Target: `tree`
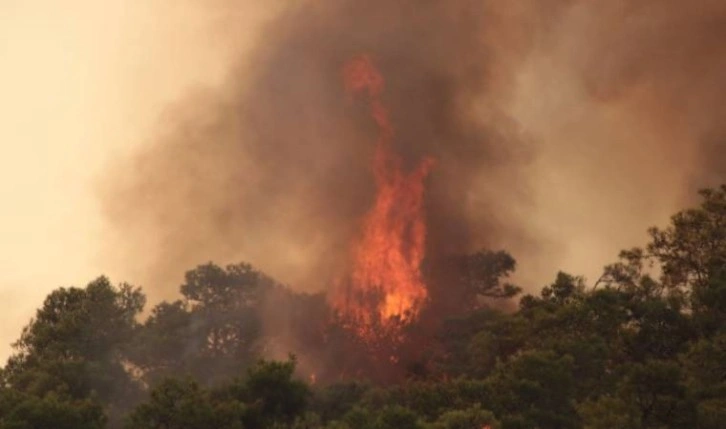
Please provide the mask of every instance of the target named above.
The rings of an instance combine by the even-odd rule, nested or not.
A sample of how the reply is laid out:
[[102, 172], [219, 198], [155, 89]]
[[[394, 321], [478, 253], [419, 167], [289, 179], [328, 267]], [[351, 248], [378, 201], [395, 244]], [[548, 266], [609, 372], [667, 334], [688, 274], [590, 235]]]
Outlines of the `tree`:
[[373, 429], [423, 429], [423, 426], [419, 420], [418, 416], [413, 412], [406, 408], [398, 406], [388, 406], [381, 410], [373, 426]]
[[463, 410], [455, 410], [449, 411], [443, 414], [432, 424], [427, 426], [428, 429], [480, 429], [484, 428], [491, 429], [500, 429], [500, 424], [491, 412], [483, 409], [478, 404], [474, 406]]
[[488, 404], [497, 415], [505, 428], [514, 427], [537, 427], [543, 429], [579, 428], [579, 418], [573, 405], [575, 381], [573, 375], [573, 359], [568, 356], [559, 356], [551, 351], [529, 351], [523, 353], [497, 369], [490, 379], [491, 391], [495, 393], [492, 399], [492, 403]]
[[708, 286], [708, 280], [712, 275], [723, 273], [726, 266], [726, 184], [717, 189], [707, 189], [700, 191], [702, 202], [700, 207], [679, 212], [671, 218], [671, 225], [665, 229], [653, 228], [649, 230], [652, 242], [647, 246], [648, 254], [659, 261], [663, 270], [662, 281], [667, 288], [689, 288], [696, 289]]
[[256, 311], [263, 287], [271, 285], [271, 281], [248, 264], [229, 265], [225, 270], [211, 263], [200, 266], [185, 275], [186, 282], [179, 289], [192, 310], [192, 318], [199, 335], [205, 340], [204, 351], [211, 356], [222, 356], [234, 359], [249, 359], [253, 348], [259, 334], [259, 316]]
[[721, 427], [726, 417], [726, 333], [722, 333], [709, 339], [702, 339], [692, 345], [688, 351], [681, 356], [680, 362], [684, 369], [685, 382], [691, 397], [697, 401], [697, 411], [699, 427], [708, 429]]
[[71, 400], [84, 400], [95, 396], [110, 407], [109, 412], [114, 421], [125, 405], [138, 395], [138, 385], [128, 373], [125, 366], [127, 346], [137, 329], [136, 316], [142, 310], [145, 299], [140, 290], [125, 284], [114, 288], [106, 277], [101, 277], [84, 288], [61, 288], [52, 292], [46, 299], [42, 308], [37, 311], [36, 316], [24, 329], [20, 338], [14, 345], [16, 352], [9, 360], [3, 372], [4, 383], [12, 389], [42, 398], [52, 394]]
[[338, 383], [318, 389], [313, 397], [312, 404], [313, 409], [326, 421], [340, 419], [356, 405], [370, 388], [368, 384], [353, 382]]
[[[152, 390], [148, 401], [138, 406], [128, 417], [126, 426], [130, 429], [186, 429], [231, 428], [235, 427], [229, 420], [229, 412], [224, 415], [216, 414], [209, 398], [209, 392], [201, 388], [197, 382], [188, 379], [166, 379]], [[236, 427], [242, 429], [241, 418]]]
[[308, 402], [309, 392], [305, 384], [293, 379], [295, 364], [294, 359], [286, 362], [271, 362], [261, 361], [254, 367], [250, 369], [244, 379], [230, 380], [219, 386], [211, 388], [205, 388], [191, 378], [167, 378], [158, 383], [151, 392], [147, 401], [137, 406], [129, 416], [126, 426], [130, 429], [196, 429], [217, 428], [221, 429], [270, 428], [282, 425], [296, 425], [301, 427], [315, 419], [305, 414]]
[[626, 401], [618, 397], [606, 395], [593, 399], [589, 399], [579, 405], [578, 410], [583, 422], [584, 429], [641, 429], [642, 427], [637, 407], [632, 403]]
[[516, 261], [509, 253], [502, 251], [495, 252], [486, 250], [482, 250], [466, 256], [462, 261], [462, 279], [472, 298], [480, 297], [493, 298], [509, 298], [514, 296], [520, 292], [522, 289], [506, 281], [516, 268]]
[[256, 358], [261, 332], [260, 300], [274, 286], [274, 282], [248, 264], [229, 265], [224, 269], [210, 262], [187, 272], [180, 288], [184, 300], [171, 303], [164, 302], [155, 307], [134, 341], [133, 356], [134, 363], [144, 371], [146, 380], [152, 383], [169, 375], [188, 374], [209, 383], [240, 375]]
[[510, 254], [504, 251], [494, 251], [483, 249], [470, 254], [459, 254], [442, 257], [435, 261], [431, 261], [427, 276], [430, 280], [430, 290], [431, 300], [428, 311], [435, 317], [447, 317], [481, 307], [487, 301], [511, 298], [519, 293], [521, 289], [507, 280], [516, 269], [516, 261]]
[[275, 423], [291, 423], [298, 417], [303, 415], [310, 398], [310, 391], [305, 383], [294, 379], [296, 361], [292, 356], [289, 361], [284, 362], [266, 361], [259, 361], [256, 366], [249, 369], [245, 380], [234, 384], [228, 388], [221, 391], [221, 395], [237, 398], [248, 404], [250, 408], [247, 424], [251, 427], [261, 427]]
[[144, 373], [146, 382], [153, 384], [171, 374], [193, 374], [198, 373], [197, 368], [206, 362], [199, 362], [198, 350], [203, 348], [203, 339], [193, 336], [192, 321], [192, 316], [184, 302], [178, 300], [171, 303], [163, 302], [153, 308], [149, 317], [134, 337], [131, 349], [131, 360]]
[[[701, 206], [682, 211], [672, 216], [670, 225], [665, 228], [650, 228], [648, 232], [651, 239], [645, 249], [635, 248], [621, 252], [621, 262], [608, 266], [601, 281], [619, 288], [638, 289], [649, 296], [666, 294], [691, 305], [696, 312], [713, 306], [711, 299], [718, 297], [711, 292], [715, 285], [720, 288], [721, 282], [713, 282], [726, 276], [726, 184], [717, 189], [706, 189], [699, 192], [702, 198]], [[652, 278], [651, 274], [656, 271], [661, 271], [658, 281]], [[719, 291], [718, 296], [726, 295]], [[691, 301], [684, 300], [687, 296]]]
[[8, 389], [0, 389], [0, 429], [43, 429], [47, 428], [60, 429], [101, 429], [105, 427], [106, 421], [102, 406], [97, 401], [89, 400], [71, 400], [63, 399], [52, 393], [42, 398]]
[[647, 429], [696, 427], [696, 417], [694, 405], [688, 397], [686, 388], [683, 382], [682, 370], [678, 362], [666, 360], [649, 360], [648, 362], [629, 365], [628, 371], [621, 384], [619, 393], [626, 403], [634, 404], [637, 408], [640, 419], [640, 427]]

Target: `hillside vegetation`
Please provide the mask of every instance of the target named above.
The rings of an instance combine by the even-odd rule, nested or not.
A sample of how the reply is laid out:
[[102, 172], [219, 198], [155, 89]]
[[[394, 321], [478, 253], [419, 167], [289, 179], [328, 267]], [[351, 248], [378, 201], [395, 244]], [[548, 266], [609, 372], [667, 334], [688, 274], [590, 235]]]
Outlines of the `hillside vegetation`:
[[[104, 276], [81, 288], [60, 288], [49, 294], [14, 345], [15, 351], [2, 370], [0, 390], [0, 429], [84, 429], [117, 428], [140, 429], [315, 429], [526, 429], [607, 429], [724, 428], [726, 424], [726, 187], [702, 191], [701, 206], [675, 214], [666, 229], [652, 228], [647, 246], [621, 251], [619, 261], [605, 267], [602, 277], [592, 283], [563, 272], [537, 294], [520, 296], [518, 288], [505, 282], [516, 265], [507, 253], [483, 251], [462, 258], [465, 275], [450, 290], [457, 303], [447, 303], [446, 318], [423, 314], [422, 325], [405, 327], [409, 340], [380, 345], [363, 344], [335, 323], [323, 295], [296, 294], [245, 263], [222, 268], [210, 263], [187, 272], [179, 301], [159, 303], [142, 319], [145, 297], [141, 289], [125, 284], [114, 285]], [[502, 311], [501, 300], [516, 300], [516, 311]], [[284, 356], [288, 359], [260, 360], [273, 355]]]

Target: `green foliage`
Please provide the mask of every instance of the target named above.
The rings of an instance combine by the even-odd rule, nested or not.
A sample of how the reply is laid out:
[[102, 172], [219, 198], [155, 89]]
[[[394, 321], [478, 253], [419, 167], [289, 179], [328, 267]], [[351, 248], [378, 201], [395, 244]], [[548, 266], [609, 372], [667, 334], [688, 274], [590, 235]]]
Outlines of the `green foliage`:
[[[85, 289], [71, 288], [62, 288], [52, 292], [29, 325], [25, 327], [20, 339], [14, 346], [17, 352], [10, 360], [5, 369], [6, 381], [19, 388], [43, 394], [43, 383], [33, 383], [38, 380], [33, 371], [52, 370], [47, 375], [52, 378], [65, 374], [74, 375], [57, 381], [66, 384], [72, 394], [82, 398], [94, 387], [103, 395], [114, 389], [111, 384], [99, 379], [109, 372], [114, 373], [118, 370], [103, 365], [124, 352], [125, 345], [130, 341], [137, 327], [135, 316], [143, 309], [144, 297], [139, 290], [125, 284], [115, 289], [106, 278], [102, 277], [88, 285]], [[90, 370], [92, 380], [87, 380], [76, 371]], [[83, 385], [83, 381], [88, 381], [90, 385]]]
[[692, 344], [689, 350], [681, 356], [681, 363], [687, 375], [687, 382], [691, 391], [700, 398], [717, 399], [726, 399], [726, 332], [722, 332], [714, 337], [707, 339], [702, 339]]
[[192, 380], [167, 379], [159, 384], [151, 393], [148, 401], [138, 406], [129, 416], [127, 426], [130, 429], [204, 429], [210, 427], [216, 427], [220, 423], [215, 415], [213, 407], [209, 399], [209, 394], [200, 387], [197, 383]]
[[65, 400], [53, 394], [42, 397], [21, 393], [10, 389], [1, 389], [0, 394], [0, 429], [44, 429], [48, 428], [61, 429], [100, 429], [105, 427], [106, 421], [102, 407], [98, 402], [90, 400]]
[[206, 382], [212, 383], [239, 374], [256, 360], [261, 328], [260, 304], [261, 296], [275, 284], [248, 264], [229, 265], [225, 268], [209, 263], [186, 273], [185, 283], [179, 288], [185, 300], [170, 303], [162, 302], [153, 309], [150, 317], [135, 338], [132, 356], [133, 363], [143, 370], [147, 381], [152, 383], [166, 376], [182, 374], [188, 374]]
[[[19, 340], [15, 344], [16, 353], [9, 360], [3, 372], [4, 383], [16, 391], [35, 396], [45, 401], [46, 395], [54, 395], [62, 399], [66, 405], [71, 401], [81, 401], [94, 397], [108, 405], [107, 411], [112, 423], [116, 423], [126, 408], [140, 394], [140, 387], [130, 375], [125, 365], [127, 348], [138, 328], [135, 318], [143, 308], [145, 298], [139, 289], [123, 284], [118, 287], [113, 287], [107, 278], [101, 277], [84, 288], [60, 288], [49, 295], [33, 320], [24, 329]], [[38, 402], [43, 406], [57, 403]]]
[[516, 267], [516, 261], [511, 255], [503, 251], [494, 252], [485, 250], [482, 250], [466, 256], [462, 262], [462, 277], [466, 289], [470, 291], [471, 298], [476, 298], [477, 296], [495, 298], [506, 298], [514, 296], [522, 290], [518, 287], [505, 281], [514, 271]]
[[192, 325], [192, 317], [185, 304], [181, 300], [170, 303], [164, 302], [153, 308], [149, 317], [134, 339], [131, 351], [131, 358], [134, 363], [145, 372], [146, 378], [149, 382], [154, 382], [158, 377], [162, 377], [166, 374], [193, 373], [195, 368], [198, 363], [192, 355], [196, 349], [200, 340], [193, 336]]
[[695, 421], [695, 411], [683, 382], [683, 374], [680, 366], [677, 362], [651, 360], [641, 364], [633, 364], [629, 369], [620, 386], [619, 393], [627, 403], [632, 404], [636, 407], [641, 427], [645, 428], [680, 427], [690, 427]]
[[324, 387], [318, 390], [313, 398], [312, 406], [320, 415], [325, 421], [340, 419], [356, 405], [370, 388], [367, 384], [356, 382], [346, 382], [344, 383], [338, 383]]
[[710, 276], [722, 273], [726, 264], [726, 185], [716, 189], [707, 189], [699, 192], [703, 200], [700, 207], [683, 211], [673, 216], [669, 227], [664, 229], [654, 228], [650, 229], [651, 241], [647, 247], [648, 252], [661, 263], [663, 273], [662, 280], [664, 285], [669, 288], [684, 288], [689, 287], [695, 289], [706, 287]]
[[491, 390], [497, 394], [493, 395], [492, 409], [503, 417], [504, 428], [508, 428], [507, 417], [527, 422], [530, 427], [553, 428], [575, 428], [578, 424], [578, 418], [572, 402], [575, 386], [575, 380], [573, 376], [573, 359], [569, 356], [560, 356], [550, 351], [529, 351], [518, 356], [506, 364], [499, 367], [491, 379]]
[[[726, 187], [702, 192], [702, 206], [676, 214], [667, 228], [650, 230], [651, 241], [644, 247], [621, 251], [619, 262], [606, 266], [602, 277], [590, 288], [582, 277], [561, 273], [539, 293], [521, 297], [518, 310], [507, 313], [485, 305], [489, 298], [512, 298], [520, 290], [507, 282], [517, 263], [507, 252], [481, 251], [454, 261], [443, 269], [450, 283], [432, 292], [428, 320], [441, 323], [406, 325], [406, 343], [367, 344], [331, 317], [323, 295], [297, 294], [275, 283], [246, 263], [223, 268], [209, 263], [187, 272], [179, 301], [158, 303], [143, 325], [136, 320], [146, 300], [140, 290], [127, 285], [115, 287], [103, 276], [84, 288], [61, 288], [50, 294], [15, 344], [15, 353], [0, 373], [0, 429], [91, 428], [120, 427], [147, 429], [277, 429], [611, 429], [723, 428], [726, 414]], [[308, 352], [303, 367], [319, 370], [325, 380], [311, 387], [296, 377], [297, 359], [282, 362], [259, 360], [270, 348], [283, 346]], [[354, 373], [362, 380], [349, 381]]]
[[305, 384], [293, 378], [295, 360], [284, 362], [269, 362], [261, 361], [253, 368], [249, 370], [246, 377], [211, 389], [204, 388], [191, 378], [167, 378], [154, 387], [147, 401], [137, 407], [129, 416], [126, 427], [144, 429], [201, 429], [205, 428], [238, 429], [247, 427], [264, 428], [288, 427], [301, 429], [318, 423], [316, 417], [305, 413], [309, 392]]
[[295, 367], [295, 361], [293, 357], [288, 362], [271, 362], [261, 361], [254, 367], [250, 369], [244, 382], [240, 389], [233, 387], [232, 392], [238, 392], [242, 398], [251, 404], [252, 410], [256, 422], [261, 425], [268, 424], [275, 422], [290, 423], [294, 421], [296, 417], [303, 414], [309, 400], [309, 390], [306, 384], [293, 378]]
[[367, 409], [359, 407], [355, 407], [347, 413], [343, 418], [342, 427], [353, 429], [369, 429], [374, 427], [376, 423], [376, 416], [372, 412]]
[[492, 412], [482, 409], [478, 404], [472, 407], [462, 410], [456, 410], [448, 411], [443, 414], [433, 423], [427, 426], [428, 429], [469, 429], [474, 428], [479, 429], [483, 428], [494, 429], [499, 429], [500, 425]]
[[375, 429], [421, 429], [422, 425], [419, 420], [418, 416], [410, 410], [399, 406], [385, 407], [380, 413], [377, 420], [374, 425]]
[[635, 404], [626, 401], [619, 397], [603, 396], [593, 400], [586, 400], [577, 407], [583, 422], [583, 429], [610, 429], [614, 428], [623, 429], [641, 429], [639, 413]]

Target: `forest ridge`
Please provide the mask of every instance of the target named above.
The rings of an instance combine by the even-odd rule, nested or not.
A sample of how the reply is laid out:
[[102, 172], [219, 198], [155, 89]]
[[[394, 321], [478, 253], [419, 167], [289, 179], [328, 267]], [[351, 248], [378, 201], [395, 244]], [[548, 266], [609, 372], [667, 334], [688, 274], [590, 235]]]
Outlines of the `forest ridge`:
[[[506, 282], [516, 263], [507, 252], [483, 250], [452, 261], [460, 274], [448, 287], [449, 297], [418, 323], [405, 327], [406, 340], [367, 344], [350, 335], [330, 311], [323, 295], [296, 294], [246, 263], [223, 267], [210, 263], [187, 272], [179, 300], [157, 304], [142, 323], [140, 316], [147, 301], [142, 289], [126, 284], [114, 285], [103, 276], [82, 288], [60, 288], [49, 294], [14, 345], [14, 352], [0, 373], [0, 429], [200, 429], [204, 428], [237, 429], [483, 429], [607, 429], [726, 428], [726, 186], [701, 191], [701, 205], [675, 214], [666, 228], [651, 228], [646, 247], [625, 250], [594, 284], [586, 284], [583, 278], [562, 272], [538, 294], [520, 296], [520, 288]], [[515, 311], [504, 311], [502, 301], [518, 303]], [[292, 353], [286, 361], [261, 358]]]

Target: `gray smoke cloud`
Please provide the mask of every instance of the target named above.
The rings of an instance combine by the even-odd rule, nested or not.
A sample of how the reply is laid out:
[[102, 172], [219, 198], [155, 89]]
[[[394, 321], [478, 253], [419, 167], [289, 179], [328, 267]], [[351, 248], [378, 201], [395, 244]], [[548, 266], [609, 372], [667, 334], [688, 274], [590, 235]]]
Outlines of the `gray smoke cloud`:
[[525, 281], [538, 288], [561, 264], [583, 263], [584, 271], [608, 263], [617, 248], [638, 244], [642, 231], [676, 209], [693, 188], [723, 178], [722, 77], [726, 72], [726, 3], [715, 0], [686, 4], [680, 1], [546, 1], [320, 0], [291, 3], [264, 28], [252, 53], [241, 58], [223, 86], [191, 94], [162, 118], [160, 130], [143, 151], [121, 162], [105, 182], [103, 200], [110, 224], [118, 234], [112, 250], [156, 296], [169, 296], [183, 271], [205, 261], [248, 260], [273, 276], [300, 289], [319, 290], [344, 269], [350, 242], [372, 200], [374, 185], [369, 168], [376, 131], [362, 105], [346, 98], [339, 73], [344, 62], [358, 53], [370, 53], [387, 81], [384, 97], [396, 130], [395, 147], [411, 167], [425, 154], [439, 160], [427, 184], [426, 207], [429, 226], [428, 253], [432, 257], [489, 246], [509, 249], [520, 259]]

